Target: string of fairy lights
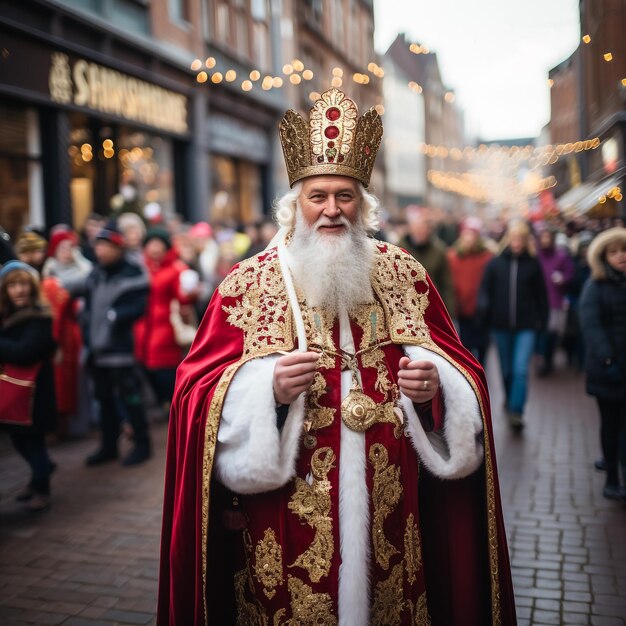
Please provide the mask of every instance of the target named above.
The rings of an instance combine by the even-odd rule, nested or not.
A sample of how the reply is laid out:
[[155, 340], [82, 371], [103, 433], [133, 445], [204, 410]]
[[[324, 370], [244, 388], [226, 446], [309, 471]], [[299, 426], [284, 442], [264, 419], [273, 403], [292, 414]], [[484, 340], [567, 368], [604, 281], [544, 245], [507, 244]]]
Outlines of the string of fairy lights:
[[[601, 144], [599, 137], [552, 145], [536, 146], [530, 144], [522, 146], [510, 146], [497, 144], [473, 146], [453, 146], [419, 143], [415, 148], [431, 159], [463, 161], [469, 164], [480, 164], [488, 168], [499, 168], [510, 173], [524, 163], [533, 174], [528, 180], [520, 183], [513, 174], [507, 177], [507, 182], [499, 185], [499, 190], [495, 193], [486, 170], [478, 174], [452, 172], [430, 169], [427, 174], [428, 180], [434, 187], [481, 202], [494, 201], [498, 197], [509, 197], [513, 195], [527, 199], [553, 187], [558, 183], [553, 175], [542, 178], [534, 172], [544, 167], [556, 164], [560, 158], [573, 154], [597, 149]], [[192, 62], [190, 68], [195, 72], [197, 83], [238, 83], [242, 91], [249, 92], [256, 88], [266, 91], [284, 88], [288, 83], [294, 86], [304, 86], [315, 78], [314, 72], [299, 59], [294, 59], [282, 67], [281, 75], [273, 75], [254, 69], [242, 77], [234, 68], [219, 69], [216, 58], [210, 55], [204, 62], [198, 58]], [[348, 74], [340, 67], [335, 67], [331, 70], [330, 87], [341, 88], [346, 80], [352, 80], [355, 84], [365, 86], [375, 79], [383, 79], [386, 71], [375, 62], [369, 62], [366, 71]], [[408, 47], [410, 52], [417, 55], [432, 54], [426, 46], [412, 42]], [[407, 83], [408, 90], [417, 94], [423, 93], [425, 87], [412, 80]], [[449, 89], [444, 95], [446, 102], [453, 103], [457, 96]], [[603, 52], [604, 62], [613, 62], [614, 56], [611, 51]], [[311, 90], [308, 98], [314, 102], [320, 98], [319, 92]], [[379, 103], [374, 107], [381, 116], [385, 113], [384, 105]], [[583, 44], [589, 44], [592, 38], [587, 34], [582, 37]], [[621, 191], [617, 191], [608, 197], [621, 199]], [[626, 88], [626, 76], [620, 80]], [[553, 86], [554, 82], [551, 78], [548, 85]]]

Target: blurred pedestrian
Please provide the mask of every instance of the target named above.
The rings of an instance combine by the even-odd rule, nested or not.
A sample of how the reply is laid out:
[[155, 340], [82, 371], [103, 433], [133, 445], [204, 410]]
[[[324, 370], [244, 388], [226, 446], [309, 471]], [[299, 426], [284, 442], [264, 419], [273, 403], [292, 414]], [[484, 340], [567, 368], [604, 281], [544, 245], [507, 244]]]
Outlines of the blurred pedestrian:
[[55, 347], [52, 331], [52, 319], [49, 311], [41, 301], [38, 274], [35, 269], [20, 261], [7, 262], [0, 271], [0, 363], [5, 374], [13, 379], [34, 381], [34, 395], [13, 394], [16, 388], [3, 387], [3, 402], [11, 402], [11, 413], [17, 414], [10, 420], [13, 424], [7, 425], [8, 412], [0, 414], [0, 425], [9, 431], [14, 447], [30, 466], [31, 478], [26, 488], [17, 495], [17, 500], [25, 502], [30, 511], [43, 511], [50, 503], [50, 477], [56, 465], [50, 460], [46, 446], [45, 433], [54, 431], [56, 424], [56, 416], [54, 382], [51, 362]]
[[567, 288], [574, 275], [574, 265], [567, 248], [556, 244], [558, 232], [554, 227], [545, 223], [536, 226], [538, 245], [538, 257], [544, 276], [548, 296], [549, 308], [548, 326], [540, 334], [538, 340], [538, 346], [541, 362], [538, 371], [539, 376], [546, 376], [553, 371], [554, 354], [559, 341], [565, 333], [567, 317], [567, 301], [566, 296]]
[[481, 235], [482, 223], [477, 218], [469, 217], [462, 222], [459, 237], [452, 248], [448, 249], [448, 258], [455, 295], [456, 309], [453, 316], [457, 320], [461, 341], [484, 366], [486, 353], [489, 343], [489, 335], [488, 328], [484, 323], [484, 319], [476, 314], [479, 289], [486, 266], [493, 256], [492, 252], [488, 249]]
[[[588, 258], [591, 269], [591, 277], [584, 287], [580, 301], [580, 322], [586, 346], [585, 367], [587, 392], [597, 399], [601, 422], [600, 435], [606, 470], [606, 481], [603, 494], [606, 498], [626, 500], [626, 228], [617, 227], [608, 230], [596, 237], [589, 247]], [[620, 464], [622, 481], [620, 487]]]
[[94, 264], [97, 260], [95, 254], [95, 242], [98, 234], [106, 223], [106, 217], [97, 213], [91, 213], [85, 220], [81, 234], [80, 243], [82, 252], [85, 257]]
[[46, 253], [48, 242], [41, 234], [32, 230], [28, 230], [20, 234], [17, 238], [15, 246], [16, 255], [18, 259], [34, 268], [40, 275], [46, 258]]
[[501, 242], [501, 252], [490, 261], [485, 270], [479, 294], [479, 313], [489, 325], [498, 351], [506, 401], [507, 417], [512, 428], [519, 432], [524, 426], [523, 414], [527, 396], [528, 374], [537, 332], [546, 327], [548, 315], [547, 295], [542, 270], [537, 258], [529, 226], [524, 221], [513, 221]]
[[[73, 285], [82, 283], [92, 270], [92, 263], [83, 257], [78, 247], [78, 235], [67, 226], [63, 225], [52, 232], [48, 248], [48, 257], [42, 271], [42, 291], [51, 309], [53, 320], [53, 335], [58, 344], [54, 362], [55, 383], [57, 407], [59, 415], [58, 432], [62, 437], [71, 433], [70, 423], [75, 420], [78, 412], [79, 382], [82, 378], [79, 372], [82, 340], [78, 318], [79, 304], [68, 291]], [[85, 429], [80, 426], [75, 434], [83, 434]]]
[[125, 240], [126, 255], [129, 260], [138, 265], [143, 265], [144, 260], [143, 251], [143, 243], [146, 233], [146, 227], [144, 221], [137, 213], [127, 212], [121, 214], [117, 220], [118, 227], [124, 236]]
[[574, 366], [581, 372], [584, 367], [584, 339], [582, 335], [579, 317], [580, 294], [591, 273], [587, 258], [589, 246], [593, 238], [593, 234], [587, 230], [577, 234], [575, 254], [573, 256], [574, 271], [572, 279], [569, 283], [567, 289], [568, 309], [566, 329], [563, 341], [563, 346], [567, 354], [568, 365]]
[[[135, 355], [138, 363], [142, 365], [150, 384], [165, 415], [169, 414], [169, 408], [175, 385], [176, 370], [184, 355], [181, 347], [177, 342], [175, 332], [170, 319], [172, 301], [177, 301], [180, 306], [192, 305], [198, 284], [198, 274], [192, 270], [178, 258], [177, 250], [173, 248], [168, 230], [154, 227], [148, 230], [144, 242], [144, 263], [150, 275], [150, 285], [148, 298], [144, 315], [135, 323]], [[187, 284], [190, 280], [195, 284]], [[190, 277], [195, 275], [195, 281]], [[184, 274], [185, 280], [180, 279]]]
[[96, 266], [87, 279], [84, 289], [85, 303], [83, 322], [83, 337], [89, 352], [95, 386], [95, 392], [100, 408], [101, 443], [97, 451], [86, 459], [87, 465], [94, 466], [116, 459], [118, 455], [118, 440], [122, 422], [128, 423], [135, 446], [122, 462], [124, 466], [135, 465], [149, 459], [151, 452], [147, 423], [141, 395], [141, 384], [134, 355], [133, 325], [144, 313], [149, 286], [147, 277], [142, 269], [125, 258], [124, 238], [115, 223], [108, 223], [97, 235], [95, 243]]
[[15, 258], [15, 253], [12, 246], [10, 237], [6, 230], [0, 226], [0, 267], [7, 262]]
[[423, 265], [437, 289], [450, 315], [454, 315], [455, 309], [455, 300], [453, 284], [447, 257], [446, 245], [435, 235], [435, 226], [423, 207], [411, 205], [406, 208], [408, 227], [408, 235], [400, 241], [399, 246], [405, 249], [419, 262]]

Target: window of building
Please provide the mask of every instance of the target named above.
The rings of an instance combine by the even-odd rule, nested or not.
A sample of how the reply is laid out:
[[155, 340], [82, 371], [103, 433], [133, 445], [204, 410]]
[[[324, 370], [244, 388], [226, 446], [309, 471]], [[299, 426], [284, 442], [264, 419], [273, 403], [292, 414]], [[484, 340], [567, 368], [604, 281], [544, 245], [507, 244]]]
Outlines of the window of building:
[[0, 104], [0, 224], [11, 237], [15, 238], [25, 225], [31, 223], [44, 225], [42, 175], [39, 136], [39, 126], [36, 110], [7, 104]]
[[184, 22], [189, 20], [188, 8], [188, 4], [187, 0], [168, 0], [168, 6], [170, 18], [175, 21]]
[[144, 34], [149, 34], [150, 30], [149, 0], [59, 0], [63, 3], [71, 7], [96, 13], [123, 29]]
[[258, 221], [262, 216], [262, 179], [261, 168], [253, 163], [220, 155], [212, 155], [211, 160], [212, 196], [209, 219], [216, 223], [222, 223], [233, 227]]

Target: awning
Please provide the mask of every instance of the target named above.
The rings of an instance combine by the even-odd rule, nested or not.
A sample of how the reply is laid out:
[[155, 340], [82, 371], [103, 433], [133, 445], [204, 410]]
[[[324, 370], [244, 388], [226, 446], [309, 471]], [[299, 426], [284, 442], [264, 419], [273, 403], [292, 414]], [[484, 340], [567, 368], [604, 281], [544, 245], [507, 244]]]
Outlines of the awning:
[[557, 199], [557, 205], [562, 212], [571, 216], [585, 214], [599, 203], [601, 197], [606, 195], [611, 189], [620, 184], [621, 176], [613, 176], [595, 184], [587, 182], [572, 188]]

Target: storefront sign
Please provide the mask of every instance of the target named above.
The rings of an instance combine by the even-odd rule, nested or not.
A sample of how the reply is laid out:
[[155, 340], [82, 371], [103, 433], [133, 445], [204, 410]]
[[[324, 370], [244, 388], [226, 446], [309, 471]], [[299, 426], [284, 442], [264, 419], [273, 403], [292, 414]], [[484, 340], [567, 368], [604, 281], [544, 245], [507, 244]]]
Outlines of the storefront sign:
[[171, 132], [184, 133], [188, 132], [187, 115], [187, 97], [161, 87], [83, 59], [72, 60], [65, 54], [56, 52], [51, 54], [51, 65], [48, 81], [51, 100], [60, 104], [70, 104], [109, 114]]

